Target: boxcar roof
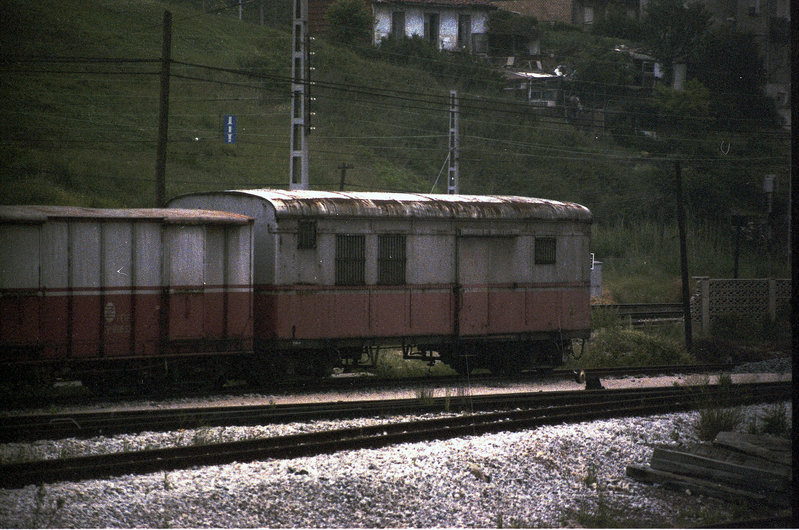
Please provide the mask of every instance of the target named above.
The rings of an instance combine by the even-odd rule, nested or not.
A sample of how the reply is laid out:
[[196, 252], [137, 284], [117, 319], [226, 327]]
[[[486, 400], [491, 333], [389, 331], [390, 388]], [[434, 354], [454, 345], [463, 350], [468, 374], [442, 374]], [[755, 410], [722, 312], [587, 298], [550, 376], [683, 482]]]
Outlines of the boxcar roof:
[[250, 217], [238, 214], [208, 210], [182, 209], [102, 209], [68, 206], [29, 205], [0, 206], [0, 222], [11, 223], [43, 223], [49, 220], [60, 219], [105, 220], [115, 219], [119, 220], [136, 221], [156, 220], [170, 224], [245, 224], [251, 221]]
[[578, 204], [544, 199], [514, 196], [490, 196], [365, 192], [339, 192], [300, 190], [253, 189], [249, 190], [233, 190], [215, 193], [210, 195], [240, 195], [254, 197], [267, 202], [274, 208], [276, 217], [355, 217], [359, 218], [384, 217], [417, 218], [567, 220], [591, 222], [591, 212], [585, 207]]

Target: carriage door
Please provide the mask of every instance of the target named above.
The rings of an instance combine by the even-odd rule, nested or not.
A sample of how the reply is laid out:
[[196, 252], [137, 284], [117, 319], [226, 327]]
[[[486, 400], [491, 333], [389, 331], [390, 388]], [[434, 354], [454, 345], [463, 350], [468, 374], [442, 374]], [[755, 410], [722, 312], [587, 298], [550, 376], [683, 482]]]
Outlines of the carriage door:
[[515, 238], [500, 236], [478, 236], [460, 235], [456, 244], [457, 262], [458, 299], [456, 303], [457, 313], [458, 333], [462, 336], [484, 335], [503, 331], [506, 315], [502, 307], [501, 290], [513, 281], [512, 263], [514, 254]]

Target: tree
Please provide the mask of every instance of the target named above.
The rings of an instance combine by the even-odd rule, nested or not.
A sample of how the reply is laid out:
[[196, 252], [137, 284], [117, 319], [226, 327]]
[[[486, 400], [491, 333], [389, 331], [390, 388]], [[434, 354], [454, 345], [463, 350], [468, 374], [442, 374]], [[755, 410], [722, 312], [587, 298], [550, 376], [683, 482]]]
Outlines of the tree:
[[674, 63], [687, 62], [692, 58], [702, 43], [706, 33], [710, 27], [711, 15], [702, 4], [696, 2], [685, 5], [682, 0], [653, 0], [646, 6], [646, 19], [644, 23], [645, 33], [645, 42], [651, 53], [664, 67], [667, 72], [672, 72]]
[[614, 50], [605, 39], [598, 43], [584, 46], [575, 56], [574, 69], [571, 79], [578, 95], [584, 103], [589, 103], [596, 106], [605, 106], [608, 98], [623, 94], [625, 90], [625, 86], [633, 83], [635, 70], [630, 54]]
[[330, 38], [342, 44], [350, 45], [357, 44], [365, 44], [371, 42], [374, 19], [362, 0], [339, 0], [328, 8], [325, 16], [329, 25], [329, 34]]
[[497, 10], [489, 15], [488, 31], [489, 45], [494, 55], [515, 55], [518, 50], [525, 50], [528, 43], [538, 37], [538, 21], [535, 17], [518, 15], [509, 11]]
[[592, 33], [603, 36], [619, 38], [634, 41], [639, 41], [644, 40], [644, 25], [634, 18], [628, 15], [624, 3], [612, 1], [608, 6], [605, 16], [599, 19], [591, 28]]
[[[660, 111], [661, 123], [667, 133], [672, 133], [681, 138], [692, 137], [702, 137], [708, 130], [710, 126], [709, 112], [710, 98], [710, 91], [696, 79], [690, 79], [685, 84], [683, 90], [678, 90], [662, 85], [657, 86], [655, 92], [657, 105]], [[685, 151], [686, 147], [682, 146], [681, 151]]]
[[755, 129], [761, 126], [779, 126], [779, 119], [773, 101], [765, 95], [762, 88], [766, 78], [763, 63], [753, 36], [722, 27], [707, 34], [689, 66], [689, 73], [703, 83], [713, 94], [710, 104], [710, 110], [720, 126], [726, 129], [742, 130]]

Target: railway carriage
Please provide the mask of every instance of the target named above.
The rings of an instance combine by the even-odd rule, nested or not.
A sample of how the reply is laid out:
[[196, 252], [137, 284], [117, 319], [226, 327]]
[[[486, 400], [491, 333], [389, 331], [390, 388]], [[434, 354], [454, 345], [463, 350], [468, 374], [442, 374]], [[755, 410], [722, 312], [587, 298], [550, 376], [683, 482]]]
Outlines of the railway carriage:
[[254, 218], [254, 340], [260, 368], [319, 374], [327, 374], [339, 359], [354, 361], [377, 346], [400, 346], [406, 356], [447, 362], [462, 373], [482, 367], [501, 372], [560, 365], [573, 339], [589, 337], [590, 320], [589, 272], [590, 210], [577, 204], [524, 197], [287, 191], [262, 189], [191, 194], [172, 199], [170, 207], [198, 208], [238, 213]]
[[208, 211], [172, 209], [120, 210], [51, 206], [0, 206], [0, 369], [4, 380], [17, 381], [33, 375], [40, 379], [58, 373], [76, 374], [91, 385], [108, 385], [135, 378], [173, 375], [179, 378], [178, 368], [191, 371], [219, 362], [219, 355], [252, 351], [252, 324], [251, 257], [252, 220], [242, 215]]

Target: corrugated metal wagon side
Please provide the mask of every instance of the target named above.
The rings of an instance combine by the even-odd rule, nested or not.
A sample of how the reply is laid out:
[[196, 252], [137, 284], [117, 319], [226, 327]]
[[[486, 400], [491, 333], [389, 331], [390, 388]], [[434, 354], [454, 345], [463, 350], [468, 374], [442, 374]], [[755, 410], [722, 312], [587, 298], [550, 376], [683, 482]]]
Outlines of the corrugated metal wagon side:
[[260, 190], [242, 190], [193, 194], [173, 199], [171, 206], [217, 209], [251, 215], [255, 220], [255, 346], [266, 355], [265, 362], [287, 359], [314, 372], [314, 363], [324, 372], [335, 356], [354, 360], [374, 346], [401, 346], [406, 355], [442, 360], [464, 370], [479, 366], [508, 372], [523, 365], [553, 365], [562, 362], [563, 347], [573, 338], [588, 337], [590, 325], [589, 272], [590, 213], [585, 207], [571, 203], [521, 197]]
[[173, 360], [204, 357], [213, 352], [234, 353], [252, 351], [251, 219], [241, 215], [191, 210], [158, 209], [118, 210], [47, 206], [4, 206], [0, 208], [0, 342], [0, 365], [6, 375], [34, 373], [41, 377], [63, 373], [76, 374], [90, 383], [107, 384], [122, 373], [166, 375]]

